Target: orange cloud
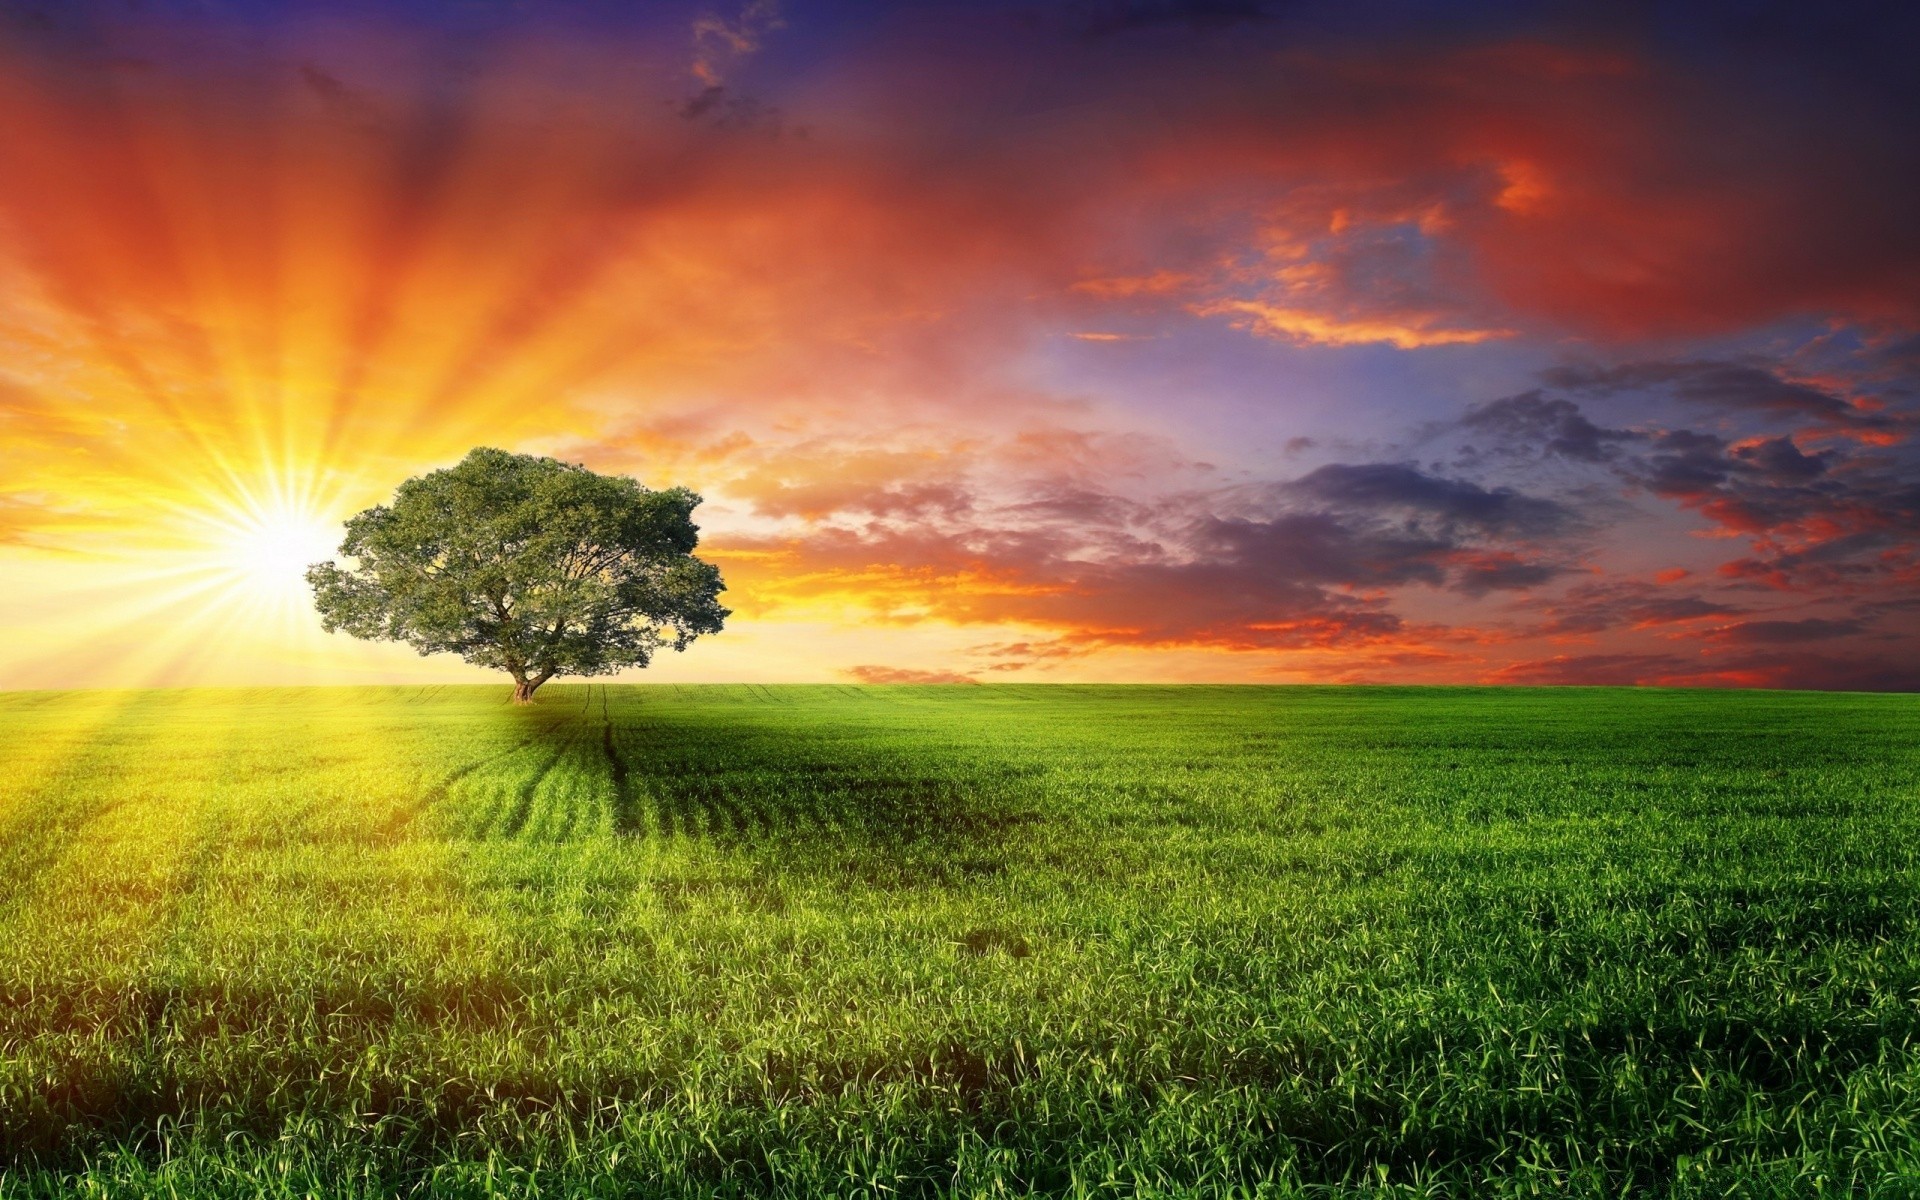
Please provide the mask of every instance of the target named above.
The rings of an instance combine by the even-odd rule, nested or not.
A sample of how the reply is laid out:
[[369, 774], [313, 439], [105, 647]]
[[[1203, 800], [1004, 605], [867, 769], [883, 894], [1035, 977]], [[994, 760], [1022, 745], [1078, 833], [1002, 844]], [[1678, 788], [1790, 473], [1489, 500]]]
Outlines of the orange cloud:
[[1511, 330], [1485, 329], [1459, 329], [1439, 327], [1444, 318], [1436, 314], [1398, 314], [1395, 318], [1379, 317], [1344, 319], [1297, 307], [1281, 307], [1256, 301], [1216, 301], [1194, 307], [1200, 315], [1235, 315], [1235, 324], [1261, 334], [1329, 345], [1388, 344], [1402, 350], [1444, 345], [1471, 344], [1512, 336]]
[[977, 685], [980, 681], [968, 675], [951, 671], [917, 669], [870, 665], [858, 665], [844, 670], [843, 675], [863, 684], [948, 684]]
[[[1286, 56], [1283, 70], [1250, 60], [1242, 76], [1215, 62], [1208, 85], [1155, 97], [1182, 117], [1159, 125], [1171, 136], [1139, 147], [1142, 187], [1161, 199], [1134, 205], [1165, 213], [1180, 199], [1195, 217], [1185, 237], [1210, 227], [1225, 232], [1206, 260], [1104, 274], [1082, 288], [1116, 298], [1176, 292], [1220, 315], [1279, 310], [1269, 329], [1289, 337], [1418, 345], [1424, 330], [1556, 329], [1613, 338], [1732, 330], [1794, 314], [1840, 313], [1856, 320], [1886, 319], [1910, 326], [1920, 315], [1920, 245], [1892, 199], [1912, 187], [1920, 168], [1879, 112], [1849, 109], [1850, 97], [1827, 94], [1823, 120], [1794, 119], [1792, 107], [1809, 101], [1718, 89], [1694, 74], [1628, 51], [1594, 53], [1542, 43], [1507, 42], [1442, 50], [1380, 51], [1345, 58], [1302, 47]], [[1738, 128], [1756, 135], [1731, 142], [1723, 131]], [[1238, 201], [1228, 210], [1209, 198], [1225, 193]]]

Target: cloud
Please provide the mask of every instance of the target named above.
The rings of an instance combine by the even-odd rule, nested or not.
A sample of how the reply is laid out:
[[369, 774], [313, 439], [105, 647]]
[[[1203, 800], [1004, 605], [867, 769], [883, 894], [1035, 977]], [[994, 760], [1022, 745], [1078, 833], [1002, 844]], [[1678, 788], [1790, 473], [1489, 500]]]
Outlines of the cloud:
[[675, 110], [684, 120], [702, 124], [710, 128], [731, 131], [750, 131], [773, 137], [781, 136], [788, 132], [784, 114], [778, 109], [754, 97], [736, 94], [723, 85], [715, 84], [706, 87], [677, 106]]
[[731, 19], [710, 11], [696, 18], [692, 26], [694, 57], [691, 69], [693, 75], [709, 90], [720, 88], [731, 68], [760, 50], [768, 34], [785, 26], [779, 0], [748, 0]]
[[980, 680], [958, 672], [871, 665], [859, 665], [844, 669], [843, 674], [863, 684], [874, 685], [887, 685], [908, 684], [914, 685], [943, 684], [977, 685]]
[[1011, 672], [1035, 668], [1045, 669], [1093, 653], [1095, 648], [1087, 645], [1075, 644], [1062, 639], [1042, 639], [1044, 640], [989, 643], [970, 648], [968, 653], [986, 660], [983, 671]]
[[1684, 401], [1744, 415], [1763, 415], [1809, 423], [1814, 427], [1886, 431], [1914, 428], [1913, 420], [1861, 407], [1831, 390], [1786, 377], [1777, 366], [1762, 363], [1707, 360], [1638, 362], [1608, 368], [1565, 366], [1545, 370], [1542, 377], [1551, 387], [1578, 393], [1604, 396], [1630, 391], [1660, 391]]
[[[704, 87], [674, 115], [636, 63], [648, 36], [535, 40], [498, 60], [389, 32], [314, 43], [294, 65], [257, 59], [207, 33], [232, 69], [203, 75], [172, 63], [126, 86], [126, 102], [157, 118], [119, 127], [89, 100], [98, 66], [9, 55], [0, 99], [1, 207], [15, 236], [2, 249], [40, 279], [95, 374], [177, 426], [245, 414], [248, 382], [284, 372], [324, 397], [331, 432], [384, 424], [402, 445], [481, 407], [497, 422], [627, 390], [653, 404], [724, 395], [745, 406], [833, 402], [849, 410], [886, 395], [962, 412], [1008, 390], [1002, 375], [1042, 331], [1164, 330], [1195, 313], [1312, 344], [1436, 347], [1552, 328], [1724, 327], [1761, 316], [1836, 307], [1840, 293], [1912, 297], [1908, 222], [1853, 210], [1898, 190], [1898, 172], [1856, 189], [1841, 177], [1811, 194], [1800, 122], [1742, 122], [1760, 142], [1707, 169], [1716, 99], [1627, 42], [1606, 52], [1487, 35], [1367, 53], [1279, 38], [1278, 22], [1244, 26], [1231, 43], [1167, 47], [1144, 74], [1119, 40], [1045, 42], [1045, 78], [1004, 70], [1006, 50], [958, 13], [906, 16], [834, 66], [803, 139], [728, 139], [710, 126], [746, 118], [726, 73], [763, 48], [782, 15], [765, 0], [701, 15], [692, 34]], [[1782, 203], [1815, 238], [1880, 239], [1871, 254], [1830, 255], [1819, 285], [1802, 277], [1815, 256], [1767, 266], [1786, 244]], [[1206, 19], [1238, 6], [1119, 6], [1128, 20]], [[1578, 269], [1591, 287], [1560, 289], [1532, 274]], [[1729, 387], [1698, 368], [1659, 386]], [[1830, 412], [1856, 430], [1879, 423], [1858, 405]], [[395, 76], [368, 69], [387, 60], [418, 65]], [[290, 90], [312, 102], [261, 104]], [[1757, 288], [1746, 266], [1778, 275]]]
[[[1870, 88], [1703, 75], [1621, 30], [1617, 37], [1505, 38], [1483, 32], [1436, 43], [1370, 44], [1356, 51], [1251, 29], [1237, 46], [1183, 59], [1166, 53], [1148, 78], [1117, 55], [1067, 54], [1054, 67], [1080, 96], [1132, 94], [1083, 145], [1103, 147], [1077, 166], [1102, 181], [1109, 161], [1129, 161], [1132, 184], [1108, 191], [1114, 207], [1087, 213], [1110, 233], [1108, 262], [1086, 274], [1082, 290], [1139, 305], [1158, 296], [1265, 336], [1332, 345], [1381, 344], [1416, 349], [1563, 331], [1609, 340], [1730, 332], [1790, 317], [1828, 315], [1911, 324], [1920, 319], [1920, 242], [1900, 203], [1920, 182], [1907, 99]], [[1705, 365], [1682, 382], [1700, 394], [1757, 383]], [[1115, 223], [1110, 213], [1147, 214], [1151, 223]], [[1773, 403], [1812, 402], [1776, 390]]]
[[1537, 390], [1481, 404], [1470, 410], [1458, 426], [1472, 434], [1490, 437], [1495, 450], [1511, 450], [1518, 447], [1578, 462], [1595, 463], [1607, 461], [1618, 455], [1621, 445], [1637, 440], [1637, 435], [1629, 431], [1604, 429], [1587, 419], [1576, 404], [1564, 399], [1548, 399]]
[[1564, 532], [1578, 523], [1574, 512], [1557, 501], [1523, 494], [1506, 486], [1489, 489], [1469, 481], [1432, 476], [1404, 463], [1370, 463], [1362, 464], [1328, 464], [1284, 486], [1286, 490], [1310, 500], [1343, 508], [1405, 512], [1436, 521], [1443, 527], [1470, 526], [1486, 532], [1549, 535]]
[[1555, 564], [1526, 561], [1509, 551], [1463, 555], [1457, 558], [1452, 586], [1461, 593], [1476, 598], [1495, 591], [1525, 591], [1539, 586], [1567, 573], [1568, 568]]
[[1913, 654], [1865, 657], [1808, 653], [1789, 655], [1776, 651], [1755, 662], [1769, 686], [1845, 691], [1879, 691], [1920, 692], [1920, 669]]
[[1559, 656], [1513, 663], [1486, 674], [1485, 682], [1530, 685], [1800, 688], [1848, 691], [1920, 691], [1920, 669], [1907, 662], [1814, 653], [1794, 653], [1771, 649], [1762, 654], [1693, 658], [1654, 653], [1628, 653]]
[[1864, 626], [1857, 620], [1839, 620], [1819, 618], [1804, 618], [1795, 620], [1767, 620], [1745, 621], [1704, 631], [1699, 636], [1704, 640], [1730, 645], [1771, 645], [1798, 644], [1852, 637], [1862, 632]]
[[754, 465], [728, 482], [729, 495], [749, 501], [756, 513], [775, 518], [796, 517], [813, 519], [852, 515], [906, 519], [963, 517], [973, 505], [974, 497], [961, 481], [959, 467], [950, 457], [927, 451], [802, 444], [772, 459], [756, 455]]
[[[1543, 373], [1547, 384], [1603, 395], [1636, 383], [1678, 380], [1703, 400], [1753, 424], [1784, 416], [1801, 425], [1791, 433], [1762, 432], [1746, 436], [1648, 424], [1628, 429], [1596, 425], [1574, 401], [1536, 390], [1478, 406], [1434, 435], [1473, 438], [1460, 454], [1463, 465], [1521, 465], [1542, 457], [1595, 467], [1636, 489], [1698, 513], [1723, 533], [1749, 538], [1754, 555], [1721, 564], [1720, 575], [1779, 588], [1828, 588], [1844, 592], [1920, 578], [1920, 453], [1903, 438], [1913, 419], [1905, 408], [1861, 409], [1828, 393], [1785, 383], [1779, 370], [1759, 364], [1700, 371], [1695, 363], [1602, 372], [1587, 368], [1559, 368]], [[1817, 449], [1824, 431], [1853, 424], [1902, 431], [1901, 440], [1838, 438]]]
[[1193, 311], [1201, 315], [1228, 315], [1237, 326], [1262, 335], [1335, 346], [1382, 343], [1404, 350], [1451, 345], [1468, 345], [1513, 336], [1510, 330], [1446, 327], [1447, 316], [1435, 313], [1395, 312], [1391, 314], [1340, 316], [1301, 306], [1286, 306], [1255, 300], [1220, 300], [1195, 305]]
[[1589, 634], [1620, 628], [1642, 630], [1707, 619], [1740, 615], [1744, 610], [1734, 603], [1693, 592], [1677, 594], [1666, 587], [1638, 580], [1621, 579], [1586, 582], [1572, 587], [1557, 598], [1532, 605], [1529, 610], [1546, 616], [1538, 631], [1546, 635]]
[[1667, 654], [1650, 653], [1610, 653], [1606, 654], [1562, 655], [1513, 663], [1487, 673], [1486, 682], [1538, 686], [1627, 686], [1656, 685], [1697, 670], [1697, 665]]
[[[1041, 635], [981, 647], [989, 670], [1012, 670], [1102, 647], [1189, 647], [1245, 651], [1350, 647], [1378, 654], [1452, 634], [1402, 619], [1387, 596], [1408, 587], [1449, 590], [1467, 597], [1535, 588], [1567, 571], [1559, 543], [1544, 557], [1540, 546], [1579, 527], [1570, 511], [1537, 497], [1427, 474], [1405, 464], [1330, 464], [1293, 481], [1166, 490], [1173, 477], [1150, 476], [1137, 496], [1114, 491], [1128, 457], [1151, 449], [1085, 440], [1064, 431], [1040, 431], [943, 461], [946, 502], [910, 510], [896, 502], [919, 463], [911, 456], [876, 456], [857, 469], [839, 469], [830, 455], [815, 455], [829, 476], [847, 485], [831, 512], [782, 511], [805, 519], [786, 533], [735, 535], [716, 542], [738, 591], [774, 612], [823, 605], [887, 622], [1023, 627]], [[768, 477], [747, 481], [745, 494], [766, 496]]]
[[78, 530], [97, 530], [103, 526], [98, 516], [50, 502], [46, 495], [0, 492], [0, 546], [34, 547], [40, 549], [59, 549], [61, 535]]
[[1904, 458], [1877, 454], [1803, 453], [1787, 438], [1767, 438], [1738, 442], [1689, 430], [1670, 430], [1648, 435], [1646, 449], [1638, 458], [1622, 461], [1621, 475], [1658, 496], [1673, 499], [1732, 533], [1751, 535], [1767, 556], [1783, 567], [1790, 561], [1830, 561], [1834, 554], [1877, 555], [1891, 567], [1920, 541], [1920, 465]]

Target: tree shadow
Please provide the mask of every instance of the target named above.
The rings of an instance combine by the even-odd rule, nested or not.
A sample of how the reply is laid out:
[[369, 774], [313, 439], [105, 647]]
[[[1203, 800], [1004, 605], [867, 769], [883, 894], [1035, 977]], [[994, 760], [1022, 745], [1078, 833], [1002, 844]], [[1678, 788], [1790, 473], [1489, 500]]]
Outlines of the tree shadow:
[[1008, 836], [1040, 819], [1039, 764], [1010, 762], [985, 742], [930, 741], [914, 727], [843, 720], [817, 708], [801, 715], [765, 705], [660, 703], [596, 686], [544, 692], [535, 706], [503, 710], [483, 750], [427, 786], [424, 807], [444, 813], [443, 829], [456, 837], [566, 841], [611, 829], [618, 838], [700, 842], [740, 852], [766, 852], [767, 866], [805, 871], [827, 861], [869, 883], [1000, 872]]
[[1005, 761], [983, 746], [936, 747], [910, 744], [894, 733], [862, 737], [863, 730], [830, 725], [806, 726], [786, 722], [724, 721], [699, 713], [663, 709], [618, 709], [602, 718], [601, 745], [615, 792], [615, 829], [626, 836], [703, 839], [735, 847], [778, 846], [784, 850], [874, 848], [897, 854], [914, 850], [951, 851], [996, 842], [1010, 831], [1038, 819], [1034, 783], [1042, 768]]

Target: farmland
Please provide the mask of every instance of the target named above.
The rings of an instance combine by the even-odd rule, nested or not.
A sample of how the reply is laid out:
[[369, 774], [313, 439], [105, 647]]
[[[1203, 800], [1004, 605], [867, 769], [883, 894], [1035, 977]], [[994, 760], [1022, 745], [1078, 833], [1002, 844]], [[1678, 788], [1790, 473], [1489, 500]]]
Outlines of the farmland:
[[0, 694], [0, 1195], [927, 1195], [1662, 1194], [1912, 1194], [1920, 1185], [1920, 698], [1694, 691], [1107, 687], [573, 687], [516, 710], [497, 687]]

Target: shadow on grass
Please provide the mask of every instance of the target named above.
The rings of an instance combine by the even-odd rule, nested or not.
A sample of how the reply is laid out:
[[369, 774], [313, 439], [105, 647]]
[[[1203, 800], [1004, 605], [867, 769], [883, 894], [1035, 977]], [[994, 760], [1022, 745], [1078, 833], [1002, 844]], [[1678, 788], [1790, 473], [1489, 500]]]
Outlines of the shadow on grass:
[[[929, 747], [906, 737], [770, 714], [682, 706], [609, 703], [601, 689], [581, 689], [536, 707], [505, 713], [498, 748], [457, 768], [430, 789], [429, 806], [450, 802], [457, 812], [450, 827], [486, 837], [513, 837], [537, 825], [554, 841], [552, 830], [610, 829], [623, 838], [693, 839], [739, 849], [776, 848], [787, 857], [866, 848], [895, 855], [963, 853], [970, 847], [997, 845], [1008, 833], [1038, 820], [1034, 783], [1043, 768], [1005, 762], [984, 746]], [[566, 810], [534, 823], [530, 814], [541, 804], [579, 810], [600, 803], [611, 807], [605, 825]]]
[[773, 839], [783, 842], [860, 840], [895, 845], [969, 840], [997, 833], [1029, 817], [1022, 795], [1037, 770], [976, 755], [934, 758], [850, 741], [822, 742], [783, 729], [637, 722], [608, 731], [607, 746], [616, 779], [631, 797], [632, 815], [626, 830], [746, 842]]

